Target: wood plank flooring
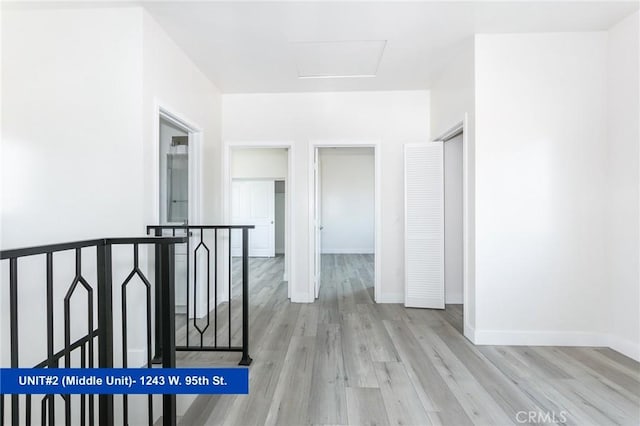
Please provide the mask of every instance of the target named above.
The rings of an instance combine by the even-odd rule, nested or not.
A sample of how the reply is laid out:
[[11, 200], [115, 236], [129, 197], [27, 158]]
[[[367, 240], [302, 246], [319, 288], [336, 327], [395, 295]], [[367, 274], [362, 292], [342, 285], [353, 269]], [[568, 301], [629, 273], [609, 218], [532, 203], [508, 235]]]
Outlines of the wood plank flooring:
[[[293, 304], [287, 301], [287, 284], [281, 281], [284, 264], [282, 257], [271, 259], [250, 258], [251, 283], [250, 316], [251, 325], [250, 346], [254, 362], [250, 369], [250, 394], [235, 396], [199, 395], [180, 421], [181, 425], [461, 425], [554, 424], [581, 425], [640, 425], [640, 364], [607, 348], [473, 346], [462, 335], [462, 310], [460, 305], [448, 305], [445, 311], [405, 309], [402, 305], [373, 303], [373, 257], [369, 255], [322, 255], [323, 281], [319, 299], [313, 304]], [[236, 365], [239, 354], [209, 353], [178, 353], [178, 365], [209, 366]], [[225, 327], [229, 312], [221, 305], [218, 328]], [[232, 322], [240, 311], [232, 301]], [[233, 332], [232, 343], [241, 336]], [[217, 338], [228, 340], [221, 331]]]

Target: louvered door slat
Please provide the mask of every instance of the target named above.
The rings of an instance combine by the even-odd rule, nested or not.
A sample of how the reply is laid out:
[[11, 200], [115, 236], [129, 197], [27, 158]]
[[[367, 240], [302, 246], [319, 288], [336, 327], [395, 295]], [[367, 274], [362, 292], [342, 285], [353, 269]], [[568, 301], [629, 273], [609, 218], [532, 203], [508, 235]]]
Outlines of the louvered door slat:
[[443, 171], [443, 142], [426, 143], [405, 145], [405, 306], [410, 307], [444, 309], [444, 204]]

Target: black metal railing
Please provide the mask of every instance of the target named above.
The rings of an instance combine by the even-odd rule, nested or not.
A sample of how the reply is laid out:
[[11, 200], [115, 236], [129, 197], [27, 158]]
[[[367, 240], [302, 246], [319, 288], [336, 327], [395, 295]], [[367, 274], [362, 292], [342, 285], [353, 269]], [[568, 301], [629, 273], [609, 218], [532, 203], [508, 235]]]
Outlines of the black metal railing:
[[[114, 341], [114, 297], [120, 297], [120, 339], [121, 359], [115, 362], [123, 367], [130, 366], [128, 349], [129, 321], [127, 314], [128, 292], [134, 279], [138, 279], [144, 287], [146, 361], [145, 366], [151, 369], [152, 337], [152, 317], [155, 312], [155, 329], [163, 329], [162, 342], [155, 342], [165, 348], [175, 348], [174, 285], [175, 245], [187, 242], [187, 237], [157, 238], [156, 237], [99, 239], [0, 251], [0, 260], [8, 261], [9, 325], [9, 353], [10, 367], [58, 368], [63, 361], [65, 367], [88, 367], [113, 368], [117, 346]], [[121, 395], [122, 410], [114, 410], [114, 395], [69, 395], [45, 395], [36, 407], [40, 409], [40, 423], [44, 425], [64, 421], [65, 425], [88, 424], [113, 425], [116, 420], [129, 425], [128, 396]], [[5, 395], [0, 395], [0, 424], [4, 425], [5, 415], [13, 426], [23, 423], [30, 425], [36, 415], [31, 395], [11, 395], [9, 407], [5, 410]], [[34, 354], [40, 323], [29, 318], [41, 309], [36, 304], [43, 281], [46, 288], [44, 295], [45, 314], [44, 329], [41, 334], [46, 335], [46, 354], [41, 362], [32, 362], [40, 356]], [[132, 268], [120, 286], [113, 286], [114, 272], [121, 274], [125, 257], [117, 256], [118, 265], [114, 269], [113, 246], [132, 246]], [[164, 425], [176, 425], [176, 406], [175, 395], [162, 395], [162, 421]], [[140, 246], [153, 246], [155, 250], [155, 276], [150, 280], [141, 264]], [[60, 272], [68, 261], [73, 263], [71, 283], [63, 287], [63, 298], [54, 282], [60, 280]], [[81, 289], [85, 292], [86, 325], [78, 319], [78, 295]], [[162, 367], [175, 368], [175, 350], [166, 350], [162, 359]], [[147, 397], [146, 423], [154, 425], [153, 394]], [[83, 265], [83, 259], [91, 259], [85, 253], [95, 249], [95, 264]], [[56, 317], [63, 322], [63, 340], [56, 331]], [[35, 261], [44, 257], [44, 269], [38, 277], [34, 272], [40, 269]], [[21, 339], [20, 331], [27, 328], [29, 339]], [[161, 305], [153, 312], [152, 296]], [[75, 254], [74, 259], [63, 259], [66, 252]], [[62, 315], [54, 302], [62, 300]], [[6, 262], [0, 262], [3, 275], [6, 271]], [[22, 273], [27, 277], [23, 280], [18, 279]], [[61, 409], [56, 417], [56, 405]], [[21, 295], [21, 290], [28, 294]]]
[[[176, 339], [176, 351], [200, 351], [243, 352], [239, 365], [250, 365], [252, 360], [249, 355], [249, 310], [248, 231], [255, 227], [251, 225], [149, 225], [147, 229], [147, 234], [153, 233], [156, 237], [169, 236], [173, 237], [182, 236], [187, 239], [184, 243], [176, 245], [176, 250], [180, 252], [180, 267], [176, 267], [176, 297], [181, 299], [179, 305], [181, 312], [176, 313], [180, 325]], [[156, 325], [156, 336], [155, 361], [159, 362], [163, 357], [163, 347], [157, 343], [162, 342], [163, 328]], [[242, 312], [240, 321], [233, 321], [238, 312]], [[222, 273], [224, 262], [228, 272], [225, 277]]]

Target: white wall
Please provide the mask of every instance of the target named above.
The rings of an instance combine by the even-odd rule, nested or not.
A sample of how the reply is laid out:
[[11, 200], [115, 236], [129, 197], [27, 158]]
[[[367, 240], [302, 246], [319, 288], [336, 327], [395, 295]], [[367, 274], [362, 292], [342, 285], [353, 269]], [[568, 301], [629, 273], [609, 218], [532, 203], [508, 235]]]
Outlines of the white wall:
[[[89, 8], [60, 10], [43, 8], [27, 10], [3, 10], [2, 17], [2, 176], [3, 182], [1, 247], [9, 248], [95, 237], [142, 234], [144, 204], [139, 196], [144, 192], [141, 145], [142, 131], [141, 91], [142, 77], [141, 10], [132, 8], [101, 9]], [[121, 211], [125, 206], [127, 213], [115, 216], [96, 212]]]
[[464, 265], [463, 246], [463, 152], [463, 137], [460, 135], [445, 142], [443, 146], [444, 156], [444, 225], [445, 253], [444, 257], [445, 265], [445, 304], [458, 304], [463, 303], [463, 269]]
[[230, 163], [231, 177], [234, 178], [269, 179], [286, 179], [288, 171], [288, 153], [286, 148], [234, 148], [230, 151], [231, 159]]
[[497, 344], [594, 344], [607, 311], [603, 301], [608, 276], [605, 221], [607, 134], [606, 114], [607, 32], [590, 33], [478, 35], [475, 42], [476, 108], [475, 162], [476, 166], [476, 343]]
[[374, 148], [320, 148], [319, 153], [319, 166], [321, 170], [321, 214], [323, 230], [321, 236], [321, 253], [329, 254], [352, 253], [374, 254], [375, 228], [375, 211], [374, 207], [375, 185]]
[[403, 300], [403, 280], [404, 272], [403, 243], [403, 171], [402, 147], [404, 142], [428, 140], [429, 134], [429, 91], [391, 91], [387, 92], [360, 92], [265, 94], [243, 94], [223, 95], [223, 141], [293, 141], [297, 147], [293, 161], [296, 177], [295, 187], [290, 189], [295, 195], [294, 215], [293, 220], [296, 231], [292, 249], [299, 258], [293, 279], [292, 300], [296, 302], [308, 302], [313, 300], [308, 291], [309, 266], [306, 260], [309, 256], [308, 224], [309, 212], [307, 149], [310, 140], [351, 140], [380, 141], [382, 164], [382, 197], [384, 201], [382, 216], [382, 288], [377, 300], [399, 302]]
[[471, 38], [462, 41], [459, 46], [453, 48], [449, 59], [435, 77], [431, 92], [431, 139], [438, 137], [466, 118], [463, 141], [463, 219], [463, 231], [466, 235], [466, 244], [463, 244], [463, 277], [466, 282], [466, 289], [463, 294], [464, 308], [464, 335], [474, 342], [475, 319], [476, 317], [475, 300], [475, 107], [475, 40]]
[[474, 38], [463, 39], [458, 45], [451, 48], [448, 60], [444, 62], [443, 68], [437, 71], [431, 88], [431, 103], [432, 107], [430, 111], [432, 138], [437, 137], [464, 119], [465, 112], [472, 117], [475, 109], [475, 76], [474, 72], [475, 50]]
[[[143, 9], [142, 14], [142, 45], [143, 49], [142, 62], [143, 72], [142, 95], [142, 123], [144, 139], [143, 147], [145, 170], [144, 178], [145, 188], [155, 188], [158, 172], [156, 164], [157, 134], [157, 107], [160, 106], [175, 114], [202, 132], [200, 168], [200, 177], [204, 185], [202, 192], [201, 211], [198, 216], [201, 223], [221, 223], [221, 199], [219, 190], [222, 180], [222, 168], [211, 166], [220, 164], [221, 158], [221, 96], [219, 91], [177, 46], [151, 16]], [[144, 193], [145, 213], [144, 219], [147, 224], [158, 222], [158, 205], [155, 199], [155, 190], [149, 190]]]
[[[141, 10], [132, 8], [89, 8], [60, 10], [45, 8], [2, 10], [2, 21], [2, 224], [1, 247], [10, 248], [111, 236], [134, 236], [144, 234], [143, 178], [141, 89], [142, 75]], [[21, 366], [27, 367], [46, 358], [44, 259], [40, 256], [19, 261], [19, 302], [21, 306], [19, 336]], [[73, 279], [73, 251], [54, 256], [54, 340], [56, 351], [63, 346], [63, 298]], [[87, 330], [86, 295], [81, 288], [74, 295], [71, 312], [71, 333], [73, 341]], [[7, 274], [3, 269], [0, 293], [2, 365], [9, 366]], [[95, 286], [95, 250], [85, 250], [83, 254], [83, 276]], [[121, 251], [114, 248], [114, 283], [124, 279]], [[140, 335], [132, 326], [131, 337], [140, 339]], [[114, 327], [115, 339], [120, 342], [120, 330]], [[117, 366], [120, 358], [118, 349], [113, 352]], [[114, 298], [114, 306], [119, 306], [119, 293]], [[135, 312], [131, 317], [134, 322], [142, 312]], [[113, 317], [119, 319], [119, 309]], [[143, 342], [134, 349], [145, 347]]]
[[[158, 176], [156, 152], [158, 142], [156, 130], [158, 125], [157, 110], [159, 106], [168, 110], [201, 132], [200, 148], [199, 177], [202, 183], [199, 211], [190, 211], [190, 218], [203, 224], [214, 224], [222, 222], [220, 189], [222, 180], [221, 161], [221, 96], [219, 90], [205, 76], [147, 12], [142, 9], [142, 36], [143, 56], [142, 115], [145, 191], [144, 195], [146, 224], [158, 222], [158, 206], [155, 194]], [[182, 414], [194, 398], [186, 395], [178, 398], [178, 415]], [[197, 312], [205, 312], [205, 287], [203, 287]], [[225, 242], [220, 239], [218, 253], [221, 265]], [[218, 295], [218, 301], [224, 300], [226, 296], [221, 288]], [[194, 210], [195, 201], [193, 195], [190, 200], [190, 209]], [[219, 280], [223, 280], [223, 274], [221, 269], [218, 273]], [[210, 302], [213, 307], [213, 293]]]
[[607, 155], [607, 168], [608, 176], [606, 221], [609, 276], [603, 294], [609, 295], [609, 305], [606, 314], [606, 331], [612, 336], [608, 345], [640, 361], [640, 255], [639, 245], [640, 237], [640, 217], [639, 202], [640, 180], [639, 171], [640, 109], [639, 28], [640, 12], [636, 13], [611, 28], [608, 34], [607, 79], [608, 96], [607, 101], [608, 120], [607, 127], [608, 150]]
[[[153, 192], [158, 179], [155, 152], [158, 124], [154, 105], [157, 100], [188, 118], [203, 130], [203, 163], [220, 164], [220, 94], [140, 7], [79, 8], [42, 5], [36, 8], [15, 6], [2, 10], [2, 205], [0, 246], [7, 248], [111, 236], [143, 236], [146, 225], [157, 221], [158, 205]], [[24, 366], [43, 359], [46, 341], [39, 331], [45, 323], [43, 276], [43, 260], [23, 263], [20, 300], [29, 302], [31, 319], [21, 318], [21, 340], [30, 344], [22, 347]], [[216, 221], [219, 208], [219, 167], [208, 167], [203, 172], [204, 181], [212, 184], [203, 191], [203, 218]], [[72, 266], [73, 256], [61, 255], [54, 265], [57, 271], [55, 282], [56, 306], [62, 306], [62, 299], [71, 280]], [[130, 267], [130, 247], [114, 250], [114, 283], [122, 282]], [[1, 340], [6, 343], [8, 322], [6, 274], [3, 269], [0, 299]], [[132, 331], [129, 340], [131, 366], [137, 365], [144, 356], [140, 332]], [[95, 255], [83, 260], [83, 273], [91, 283], [95, 283]], [[83, 307], [81, 303], [72, 310], [73, 334], [84, 327], [84, 316], [75, 316]], [[57, 350], [62, 342], [62, 309], [55, 316]], [[8, 345], [3, 342], [1, 363], [8, 366]], [[134, 307], [141, 294], [134, 290], [128, 299]], [[139, 323], [140, 309], [130, 313], [132, 323]], [[119, 327], [114, 327], [114, 338], [118, 341]], [[115, 296], [113, 306], [119, 306], [119, 296]], [[116, 348], [114, 354], [117, 364], [120, 350]], [[141, 419], [130, 418], [134, 424]]]

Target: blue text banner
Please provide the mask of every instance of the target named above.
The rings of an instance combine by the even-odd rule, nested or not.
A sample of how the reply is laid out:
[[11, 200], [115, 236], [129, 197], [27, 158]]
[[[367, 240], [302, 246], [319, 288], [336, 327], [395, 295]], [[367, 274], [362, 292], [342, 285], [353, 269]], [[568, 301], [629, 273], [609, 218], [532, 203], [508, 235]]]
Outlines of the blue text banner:
[[0, 393], [5, 394], [248, 394], [249, 388], [248, 368], [238, 367], [236, 368], [136, 368], [116, 369], [90, 368], [52, 369], [0, 368]]

